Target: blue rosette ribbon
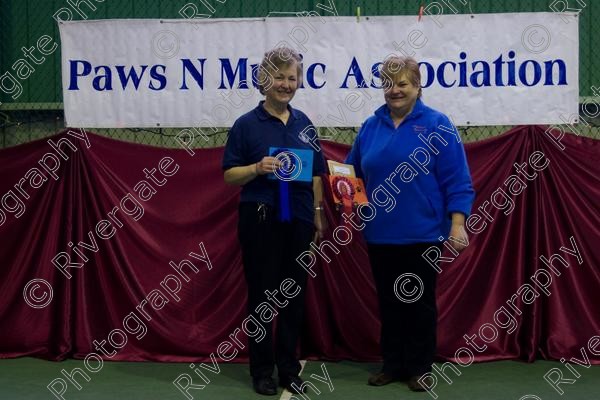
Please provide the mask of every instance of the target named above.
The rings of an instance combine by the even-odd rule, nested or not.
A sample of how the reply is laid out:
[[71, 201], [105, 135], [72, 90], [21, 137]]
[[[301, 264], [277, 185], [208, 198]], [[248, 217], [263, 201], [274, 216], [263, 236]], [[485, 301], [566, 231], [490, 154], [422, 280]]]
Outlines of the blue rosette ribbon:
[[296, 158], [287, 154], [291, 152], [284, 148], [277, 148], [272, 154], [272, 156], [277, 158], [280, 154], [284, 153], [284, 157], [279, 157], [283, 164], [282, 168], [277, 170], [276, 175], [279, 181], [279, 204], [278, 213], [280, 222], [291, 222], [292, 216], [290, 201], [290, 189], [289, 182], [293, 179], [292, 175], [298, 166]]

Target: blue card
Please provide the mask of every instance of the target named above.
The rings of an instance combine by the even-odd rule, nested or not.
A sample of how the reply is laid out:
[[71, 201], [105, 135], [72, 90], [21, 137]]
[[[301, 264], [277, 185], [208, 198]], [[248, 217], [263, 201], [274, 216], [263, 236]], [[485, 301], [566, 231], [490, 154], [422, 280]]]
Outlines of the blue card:
[[268, 175], [268, 179], [289, 181], [312, 182], [313, 150], [281, 147], [269, 147], [269, 155], [278, 158], [284, 165], [275, 173]]

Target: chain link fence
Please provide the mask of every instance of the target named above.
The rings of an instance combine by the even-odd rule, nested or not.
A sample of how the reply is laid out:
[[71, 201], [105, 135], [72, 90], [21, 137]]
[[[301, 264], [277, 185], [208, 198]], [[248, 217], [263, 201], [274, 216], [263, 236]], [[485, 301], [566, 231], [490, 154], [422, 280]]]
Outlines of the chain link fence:
[[[0, 0], [0, 106], [0, 146], [4, 148], [53, 135], [65, 128], [63, 114], [60, 57], [60, 48], [51, 53], [34, 56], [31, 50], [35, 46], [48, 49], [49, 38], [56, 44], [60, 44], [57, 20], [73, 20], [119, 18], [185, 18], [185, 7], [194, 7], [207, 17], [226, 18], [292, 16], [305, 11], [318, 10], [319, 0], [259, 0], [255, 1], [213, 0], [104, 0]], [[360, 8], [361, 17], [373, 15], [414, 15], [416, 19], [420, 4], [430, 8], [436, 3], [444, 14], [457, 13], [467, 14], [509, 12], [550, 12], [560, 10], [564, 2], [548, 0], [522, 0], [486, 1], [448, 0], [441, 2], [415, 0], [411, 1], [377, 0], [321, 0], [322, 4], [334, 4], [338, 15], [355, 16]], [[581, 8], [579, 22], [580, 44], [580, 117], [589, 123], [579, 125], [581, 135], [600, 139], [600, 99], [591, 87], [600, 85], [600, 28], [598, 22], [600, 15], [600, 3], [573, 1], [574, 5]], [[116, 139], [164, 147], [180, 147], [175, 140], [180, 128], [130, 129], [93, 129], [93, 132]], [[475, 127], [463, 126], [458, 128], [464, 141], [469, 142], [491, 137], [509, 130], [511, 126]], [[336, 142], [351, 144], [358, 132], [358, 128], [319, 128], [320, 135]], [[199, 147], [224, 146], [227, 136], [227, 127], [215, 129], [207, 128], [202, 131], [209, 140], [194, 142]], [[9, 71], [19, 80], [19, 89], [5, 77]]]

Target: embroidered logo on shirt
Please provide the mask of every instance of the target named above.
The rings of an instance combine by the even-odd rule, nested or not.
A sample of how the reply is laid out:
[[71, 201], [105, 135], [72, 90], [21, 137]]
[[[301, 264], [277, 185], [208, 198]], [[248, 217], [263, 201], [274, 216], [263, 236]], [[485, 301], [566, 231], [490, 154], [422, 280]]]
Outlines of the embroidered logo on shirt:
[[415, 134], [424, 133], [425, 133], [427, 129], [426, 128], [425, 126], [417, 125], [412, 125], [413, 131]]
[[311, 138], [305, 133], [306, 129], [305, 129], [298, 134], [300, 135], [298, 135], [301, 141], [308, 144], [309, 143], [310, 143]]

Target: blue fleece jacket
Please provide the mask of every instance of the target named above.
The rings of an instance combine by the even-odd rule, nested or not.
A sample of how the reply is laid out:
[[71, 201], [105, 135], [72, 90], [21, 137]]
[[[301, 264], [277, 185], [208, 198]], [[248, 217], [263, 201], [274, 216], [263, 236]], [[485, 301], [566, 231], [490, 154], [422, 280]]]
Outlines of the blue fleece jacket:
[[[345, 162], [354, 165], [357, 175], [364, 179], [371, 210], [362, 207], [361, 220], [366, 223], [364, 233], [366, 242], [376, 244], [407, 244], [429, 242], [439, 243], [439, 237], [446, 239], [450, 230], [452, 213], [459, 212], [468, 217], [474, 198], [474, 192], [463, 146], [458, 133], [448, 117], [442, 113], [426, 106], [419, 98], [412, 111], [396, 129], [393, 124], [388, 107], [383, 104], [363, 125]], [[371, 221], [374, 208], [377, 212]]]

